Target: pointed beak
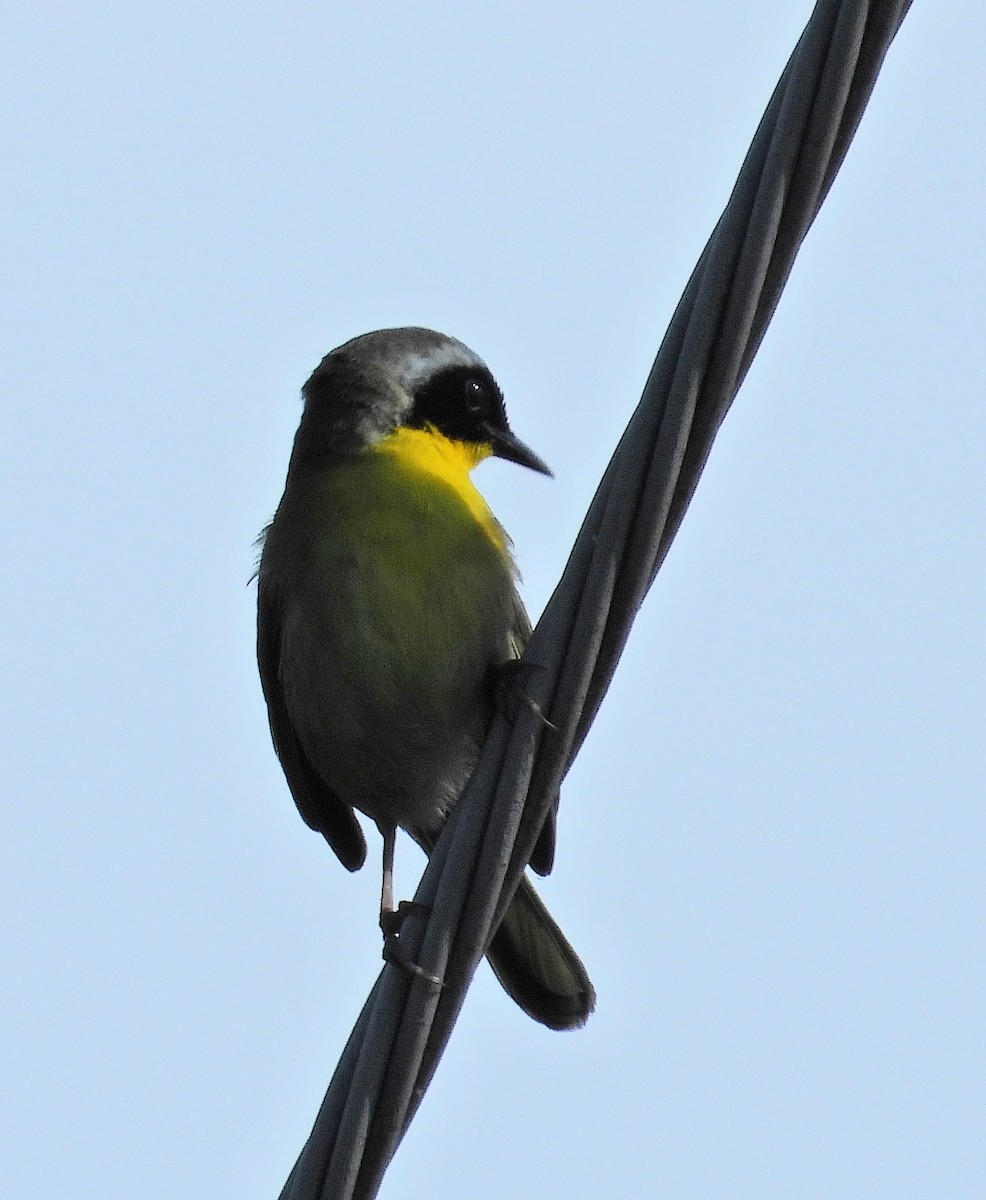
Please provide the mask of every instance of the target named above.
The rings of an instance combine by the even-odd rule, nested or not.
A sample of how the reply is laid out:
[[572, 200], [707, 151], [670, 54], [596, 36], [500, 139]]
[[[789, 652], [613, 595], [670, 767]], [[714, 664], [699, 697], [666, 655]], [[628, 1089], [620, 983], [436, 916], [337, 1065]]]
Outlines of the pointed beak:
[[553, 477], [553, 472], [539, 456], [510, 431], [487, 426], [485, 431], [495, 456], [513, 462], [550, 477]]

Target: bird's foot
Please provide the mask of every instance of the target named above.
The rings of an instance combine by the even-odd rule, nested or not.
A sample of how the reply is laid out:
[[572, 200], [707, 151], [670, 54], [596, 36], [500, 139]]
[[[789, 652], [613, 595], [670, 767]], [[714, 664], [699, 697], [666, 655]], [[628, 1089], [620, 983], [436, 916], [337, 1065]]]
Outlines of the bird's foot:
[[495, 667], [497, 695], [499, 707], [508, 720], [512, 721], [516, 719], [518, 706], [522, 704], [532, 712], [548, 729], [557, 732], [557, 727], [545, 716], [540, 707], [527, 692], [526, 685], [528, 681], [535, 672], [546, 669], [542, 664], [516, 659], [511, 659]]
[[414, 976], [438, 987], [442, 987], [442, 980], [430, 974], [410, 958], [401, 942], [401, 933], [406, 917], [413, 912], [426, 913], [431, 911], [430, 906], [414, 901], [401, 901], [396, 910], [380, 912], [380, 925], [384, 936], [382, 957], [386, 961], [402, 967]]

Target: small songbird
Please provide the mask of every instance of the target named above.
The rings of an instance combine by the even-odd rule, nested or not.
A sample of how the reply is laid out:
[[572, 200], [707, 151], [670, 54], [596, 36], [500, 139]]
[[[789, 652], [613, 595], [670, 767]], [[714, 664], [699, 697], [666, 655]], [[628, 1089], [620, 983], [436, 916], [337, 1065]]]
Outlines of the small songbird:
[[[510, 431], [500, 390], [482, 359], [453, 337], [421, 328], [395, 328], [360, 335], [326, 355], [303, 388], [304, 407], [280, 504], [264, 535], [258, 575], [258, 659], [273, 741], [297, 807], [310, 828], [322, 833], [345, 867], [356, 871], [365, 861], [366, 845], [354, 808], [375, 821], [384, 839], [382, 922], [393, 908], [392, 871], [396, 828], [404, 828], [427, 852], [434, 846], [447, 814], [471, 776], [495, 709], [501, 668], [521, 654], [532, 629], [516, 587], [517, 572], [508, 537], [471, 481], [470, 471], [492, 455], [550, 475], [547, 465]], [[584, 967], [525, 876], [488, 950], [489, 961], [508, 994], [532, 1017], [554, 1029], [579, 1027], [594, 1007], [595, 995]], [[555, 822], [552, 809], [530, 860], [533, 869], [544, 875], [553, 865]]]

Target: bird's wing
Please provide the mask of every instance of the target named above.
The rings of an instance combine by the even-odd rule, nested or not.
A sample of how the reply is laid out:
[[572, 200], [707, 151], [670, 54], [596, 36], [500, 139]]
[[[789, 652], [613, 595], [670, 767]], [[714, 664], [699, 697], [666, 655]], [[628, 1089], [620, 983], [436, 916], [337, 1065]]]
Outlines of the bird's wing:
[[343, 802], [322, 781], [305, 754], [293, 726], [285, 703], [280, 671], [282, 640], [282, 618], [275, 598], [261, 580], [258, 592], [258, 630], [257, 653], [262, 686], [267, 705], [273, 743], [298, 810], [309, 827], [321, 833], [348, 870], [355, 871], [364, 864], [367, 849], [363, 833], [351, 806]]

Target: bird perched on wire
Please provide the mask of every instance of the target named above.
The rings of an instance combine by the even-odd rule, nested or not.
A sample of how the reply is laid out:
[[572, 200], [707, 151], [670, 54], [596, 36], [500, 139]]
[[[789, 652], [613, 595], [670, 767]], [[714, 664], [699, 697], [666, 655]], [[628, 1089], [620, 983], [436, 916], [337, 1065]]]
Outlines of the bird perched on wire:
[[[497, 669], [521, 654], [532, 629], [515, 584], [517, 574], [508, 537], [471, 481], [470, 471], [491, 454], [550, 476], [547, 465], [510, 431], [500, 390], [482, 359], [456, 339], [420, 327], [371, 332], [346, 343], [325, 356], [303, 388], [304, 407], [280, 504], [264, 535], [258, 575], [258, 659], [273, 741], [297, 807], [308, 825], [321, 833], [349, 871], [363, 866], [367, 847], [354, 808], [375, 821], [384, 839], [381, 923], [393, 909], [392, 870], [396, 828], [401, 827], [429, 851], [473, 770], [495, 709]], [[524, 877], [487, 954], [506, 992], [531, 1016], [554, 1029], [583, 1025], [596, 999], [584, 966]], [[550, 813], [530, 862], [542, 874], [551, 869], [554, 850], [554, 811]]]

